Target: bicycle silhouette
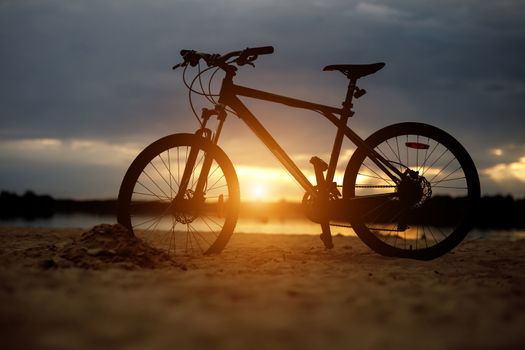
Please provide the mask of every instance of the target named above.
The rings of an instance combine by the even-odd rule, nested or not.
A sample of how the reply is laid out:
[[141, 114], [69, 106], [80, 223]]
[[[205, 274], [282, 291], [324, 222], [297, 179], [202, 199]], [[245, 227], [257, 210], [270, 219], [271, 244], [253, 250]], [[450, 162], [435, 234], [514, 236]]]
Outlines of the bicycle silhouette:
[[[221, 252], [228, 242], [237, 222], [240, 204], [240, 190], [235, 168], [225, 152], [217, 145], [228, 114], [236, 114], [263, 143], [305, 191], [302, 204], [308, 218], [321, 226], [321, 239], [327, 248], [333, 248], [330, 225], [350, 226], [362, 241], [375, 251], [383, 255], [419, 259], [433, 259], [449, 251], [462, 241], [472, 226], [472, 219], [480, 191], [479, 178], [473, 161], [463, 146], [449, 134], [433, 126], [410, 121], [383, 127], [364, 140], [346, 125], [354, 114], [353, 101], [367, 92], [356, 85], [358, 79], [376, 72], [384, 67], [384, 63], [329, 65], [323, 70], [341, 72], [350, 80], [342, 107], [334, 107], [279, 95], [234, 84], [233, 80], [240, 66], [252, 65], [259, 55], [273, 54], [273, 46], [237, 50], [223, 55], [181, 50], [183, 62], [172, 68], [199, 67], [198, 73], [189, 85], [184, 79], [190, 95], [196, 92], [208, 98], [214, 107], [203, 109], [199, 119], [200, 126], [194, 134], [182, 133], [166, 136], [146, 147], [131, 164], [121, 184], [118, 199], [118, 222], [142, 237], [152, 237], [168, 251], [177, 254], [201, 255]], [[239, 95], [317, 112], [337, 127], [329, 163], [315, 156], [310, 161], [314, 168], [316, 183], [312, 183], [241, 100]], [[333, 181], [345, 136], [357, 146], [346, 167], [342, 187]], [[219, 94], [211, 94], [211, 81], [219, 71], [224, 72]], [[201, 78], [202, 73], [212, 70], [207, 92]], [[217, 119], [214, 132], [207, 127], [211, 117]], [[200, 69], [201, 60], [208, 66], [204, 71]], [[199, 83], [202, 92], [193, 89]]]

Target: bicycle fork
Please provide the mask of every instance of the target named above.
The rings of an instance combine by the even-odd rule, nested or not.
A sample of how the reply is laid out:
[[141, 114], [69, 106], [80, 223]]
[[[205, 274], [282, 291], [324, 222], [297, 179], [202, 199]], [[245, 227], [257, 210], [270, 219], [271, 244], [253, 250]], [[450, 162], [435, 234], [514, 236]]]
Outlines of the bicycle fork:
[[[213, 160], [213, 156], [206, 152], [203, 156], [202, 167], [194, 190], [187, 189], [197, 164], [198, 155], [200, 148], [195, 146], [190, 149], [177, 195], [174, 201], [179, 202], [185, 199], [191, 199], [195, 204], [203, 204], [205, 199], [208, 175], [212, 165]], [[201, 117], [203, 121], [200, 128], [195, 132], [196, 137], [205, 139], [216, 145], [218, 141], [224, 122], [226, 118], [226, 114], [222, 105], [216, 105], [214, 109], [209, 109], [203, 108]], [[215, 134], [209, 129], [205, 127], [209, 119], [212, 115], [216, 115], [219, 122]], [[222, 194], [219, 198], [219, 207], [223, 204]], [[224, 208], [218, 208], [219, 216]]]

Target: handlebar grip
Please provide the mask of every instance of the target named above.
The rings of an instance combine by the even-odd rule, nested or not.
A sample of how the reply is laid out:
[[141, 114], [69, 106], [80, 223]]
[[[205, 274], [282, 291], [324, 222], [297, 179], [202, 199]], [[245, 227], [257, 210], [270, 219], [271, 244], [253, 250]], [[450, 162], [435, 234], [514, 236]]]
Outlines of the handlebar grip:
[[272, 46], [262, 46], [264, 47], [248, 48], [245, 51], [246, 55], [250, 56], [253, 55], [261, 55], [272, 54], [274, 51], [274, 47]]

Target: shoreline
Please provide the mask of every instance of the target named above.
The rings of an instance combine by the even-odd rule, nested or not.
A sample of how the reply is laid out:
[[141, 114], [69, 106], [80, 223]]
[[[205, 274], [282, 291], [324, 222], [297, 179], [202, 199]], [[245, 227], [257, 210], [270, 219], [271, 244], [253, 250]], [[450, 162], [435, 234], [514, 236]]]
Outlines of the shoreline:
[[516, 349], [525, 347], [525, 336], [522, 331], [525, 318], [525, 241], [467, 240], [450, 253], [440, 258], [426, 262], [381, 257], [354, 237], [334, 236], [335, 250], [326, 251], [317, 237], [311, 235], [235, 234], [222, 254], [199, 259], [175, 257], [184, 267], [136, 268], [129, 269], [108, 265], [96, 270], [74, 267], [44, 269], [40, 262], [53, 253], [53, 248], [77, 238], [85, 229], [42, 229], [18, 227], [10, 228], [0, 227], [0, 309], [1, 333], [7, 348], [50, 349], [135, 348], [163, 349], [169, 347], [200, 349], [317, 349], [321, 348], [336, 349], [459, 349], [472, 348], [495, 349]]
[[[287, 218], [289, 219], [276, 218], [265, 220], [249, 218], [239, 218], [233, 234], [251, 234], [255, 232], [263, 234], [309, 235], [318, 236], [321, 232], [319, 225], [304, 218]], [[117, 223], [114, 217], [75, 214], [62, 217], [58, 216], [53, 220], [43, 221], [38, 219], [30, 222], [20, 221], [15, 220], [11, 221], [0, 221], [0, 229], [19, 228], [51, 230], [63, 230], [72, 229], [87, 230], [101, 222], [112, 223]], [[515, 241], [525, 239], [525, 229], [515, 228], [502, 229], [486, 228], [475, 228], [470, 231], [465, 240], [492, 240]], [[356, 237], [356, 235], [351, 228], [342, 228], [334, 226], [332, 229], [332, 236], [340, 235]]]

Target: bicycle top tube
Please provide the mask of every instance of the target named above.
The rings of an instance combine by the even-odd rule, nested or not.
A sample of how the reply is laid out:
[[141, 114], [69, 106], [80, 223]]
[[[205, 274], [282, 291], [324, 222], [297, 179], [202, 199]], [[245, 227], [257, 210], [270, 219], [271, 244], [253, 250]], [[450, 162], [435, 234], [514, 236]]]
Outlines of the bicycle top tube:
[[183, 62], [174, 66], [173, 69], [180, 67], [194, 66], [198, 65], [200, 60], [203, 59], [209, 68], [216, 67], [226, 72], [221, 90], [220, 95], [231, 93], [241, 96], [246, 96], [283, 104], [298, 108], [320, 111], [324, 114], [329, 113], [342, 115], [350, 117], [354, 114], [351, 109], [353, 107], [352, 102], [352, 98], [358, 98], [364, 95], [366, 91], [357, 87], [356, 84], [357, 79], [376, 72], [385, 66], [385, 63], [363, 64], [365, 65], [351, 64], [347, 64], [331, 65], [324, 67], [323, 71], [339, 71], [345, 75], [350, 81], [346, 97], [342, 104], [343, 108], [338, 108], [288, 97], [233, 84], [233, 78], [236, 74], [237, 66], [249, 65], [254, 66], [254, 61], [261, 55], [272, 54], [275, 49], [271, 46], [262, 46], [264, 47], [247, 48], [243, 50], [233, 51], [222, 55], [199, 52], [192, 50], [181, 50], [180, 54], [183, 58]]
[[343, 109], [321, 104], [311, 102], [289, 97], [268, 92], [238, 85], [234, 84], [226, 88], [230, 90], [225, 94], [232, 94], [238, 96], [243, 96], [257, 99], [271, 102], [283, 104], [288, 106], [322, 112], [322, 113], [339, 114], [343, 113]]

